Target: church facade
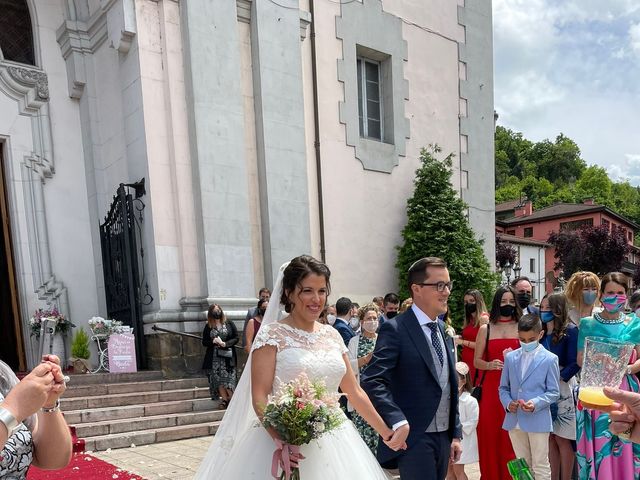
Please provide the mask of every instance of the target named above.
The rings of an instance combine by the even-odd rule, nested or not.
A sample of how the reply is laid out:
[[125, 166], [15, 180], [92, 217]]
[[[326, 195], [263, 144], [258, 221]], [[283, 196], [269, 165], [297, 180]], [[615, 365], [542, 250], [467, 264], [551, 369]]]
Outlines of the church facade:
[[231, 318], [241, 319], [254, 302], [259, 287], [270, 286], [281, 263], [304, 252], [325, 260], [332, 271], [332, 294], [363, 302], [397, 289], [396, 252], [421, 148], [435, 143], [455, 155], [452, 183], [469, 206], [469, 219], [489, 258], [494, 257], [493, 84], [491, 3], [480, 0], [95, 0], [0, 0], [0, 115], [2, 332], [9, 341], [0, 354], [16, 368], [30, 368], [37, 362], [38, 344], [30, 334], [29, 319], [37, 309], [55, 306], [77, 326], [86, 326], [90, 317], [128, 310], [124, 320], [147, 340], [136, 345], [146, 351], [143, 367], [164, 367], [163, 358], [178, 355], [153, 327], [199, 334], [208, 304], [220, 303]]

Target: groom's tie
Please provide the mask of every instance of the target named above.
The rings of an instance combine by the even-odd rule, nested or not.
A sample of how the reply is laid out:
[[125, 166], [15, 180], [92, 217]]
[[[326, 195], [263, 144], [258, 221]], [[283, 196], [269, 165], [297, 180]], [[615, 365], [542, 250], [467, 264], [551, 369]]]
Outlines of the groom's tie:
[[438, 326], [437, 322], [429, 322], [425, 324], [431, 331], [431, 337], [432, 345], [438, 357], [441, 366], [443, 366], [443, 352], [441, 343], [438, 336]]

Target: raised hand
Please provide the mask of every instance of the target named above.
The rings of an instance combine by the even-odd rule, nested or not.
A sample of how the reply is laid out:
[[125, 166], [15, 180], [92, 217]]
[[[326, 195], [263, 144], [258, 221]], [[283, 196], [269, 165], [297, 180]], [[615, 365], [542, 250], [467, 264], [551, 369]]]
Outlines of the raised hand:
[[10, 391], [4, 399], [3, 406], [9, 410], [16, 418], [20, 422], [38, 411], [46, 403], [55, 384], [54, 374], [52, 374], [53, 366], [50, 362], [43, 362], [37, 366], [14, 387]]
[[610, 431], [617, 435], [624, 435], [625, 438], [629, 438], [633, 443], [640, 443], [640, 423], [637, 421], [640, 420], [640, 395], [633, 392], [627, 392], [616, 388], [604, 387], [604, 394], [615, 401], [613, 405], [601, 409], [609, 412], [611, 422], [609, 426]]

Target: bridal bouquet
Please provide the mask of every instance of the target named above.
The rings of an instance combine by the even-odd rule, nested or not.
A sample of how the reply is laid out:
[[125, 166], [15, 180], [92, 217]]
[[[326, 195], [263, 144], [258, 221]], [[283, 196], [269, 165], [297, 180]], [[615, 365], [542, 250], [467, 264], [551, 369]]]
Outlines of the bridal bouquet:
[[[304, 458], [299, 451], [300, 446], [318, 438], [323, 434], [339, 426], [345, 418], [340, 409], [338, 401], [341, 394], [328, 392], [323, 381], [311, 381], [306, 374], [302, 373], [292, 381], [281, 385], [269, 398], [264, 410], [262, 423], [265, 428], [273, 428], [282, 441], [277, 443], [277, 448], [273, 455], [272, 474], [274, 478], [282, 480], [300, 480], [299, 468], [291, 469], [290, 460], [293, 456], [295, 460]], [[279, 467], [283, 468], [282, 474], [278, 477]]]

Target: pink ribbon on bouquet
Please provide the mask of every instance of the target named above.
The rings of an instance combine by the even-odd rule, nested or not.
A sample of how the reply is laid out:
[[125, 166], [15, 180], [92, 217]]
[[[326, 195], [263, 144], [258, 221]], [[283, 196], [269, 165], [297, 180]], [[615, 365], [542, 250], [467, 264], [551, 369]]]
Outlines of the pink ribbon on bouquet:
[[290, 445], [285, 443], [278, 439], [273, 439], [277, 447], [273, 454], [272, 461], [272, 467], [271, 471], [272, 475], [275, 479], [279, 479], [278, 472], [281, 467], [285, 475], [285, 479], [289, 480], [292, 473], [291, 462], [292, 459], [297, 460], [304, 459], [304, 456], [300, 452], [300, 447], [296, 445]]

